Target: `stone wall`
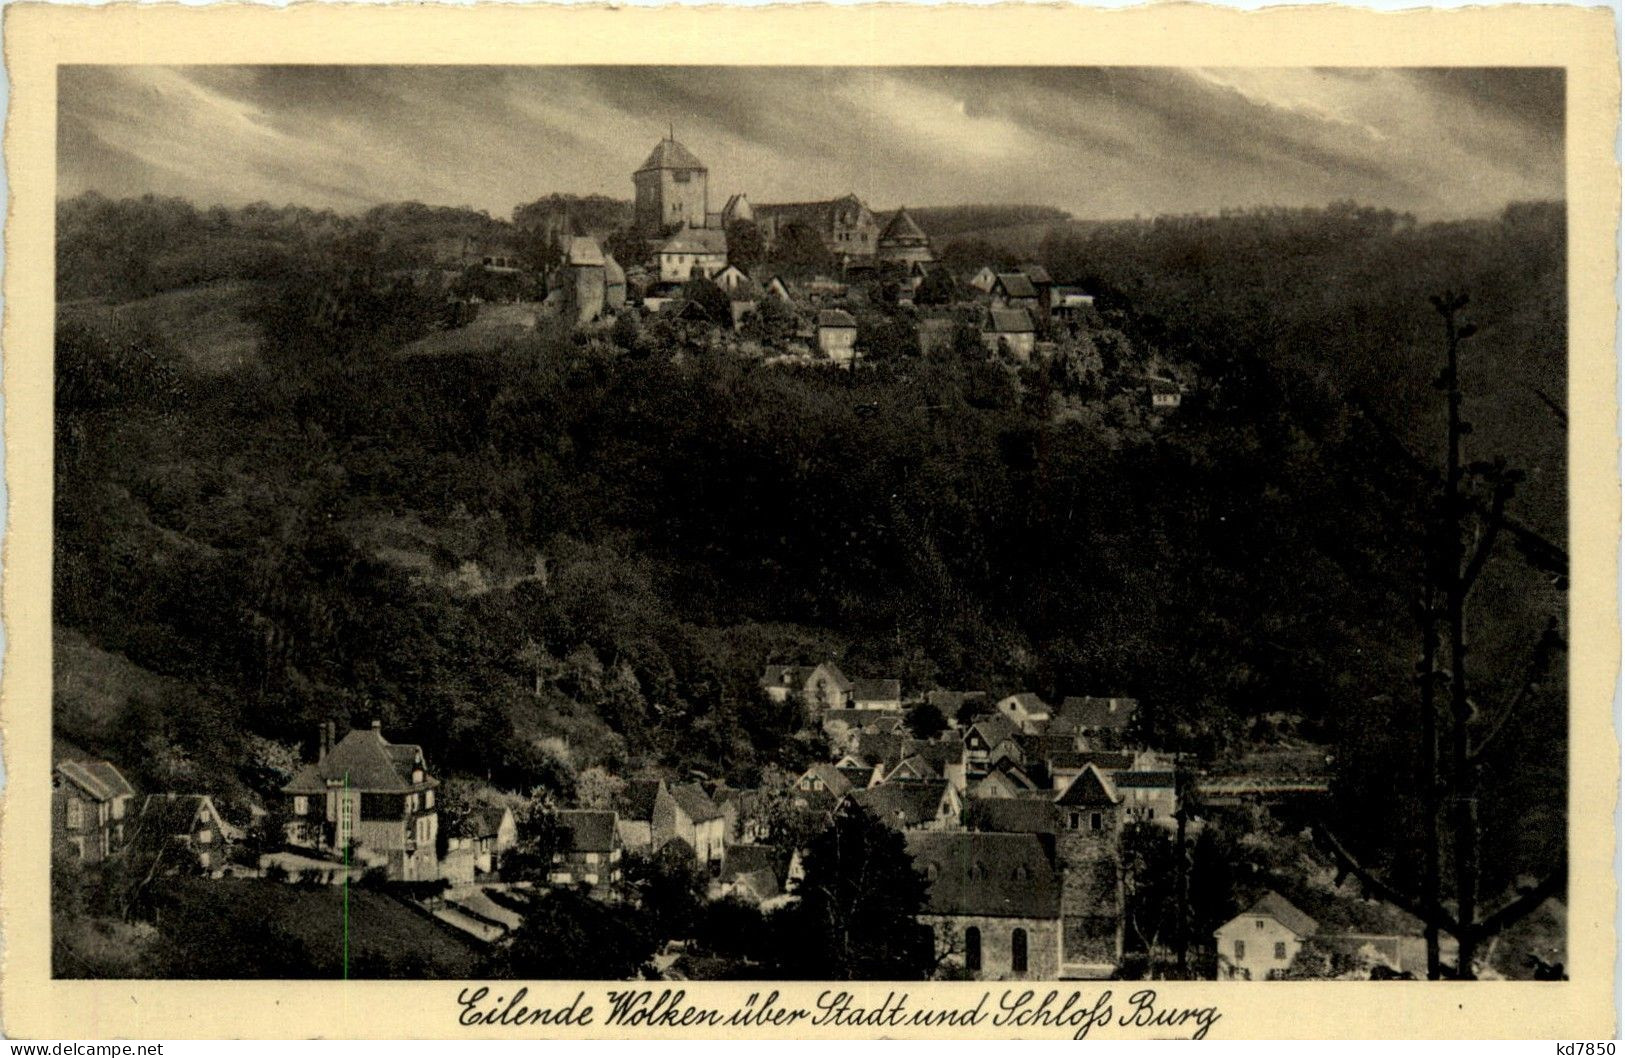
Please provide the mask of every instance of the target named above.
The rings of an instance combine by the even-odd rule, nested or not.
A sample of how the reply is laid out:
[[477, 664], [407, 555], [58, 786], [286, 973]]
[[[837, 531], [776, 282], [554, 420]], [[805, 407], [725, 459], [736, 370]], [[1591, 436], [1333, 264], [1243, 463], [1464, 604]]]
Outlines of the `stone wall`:
[[[979, 929], [981, 936], [981, 968], [973, 973], [977, 980], [1057, 980], [1060, 975], [1061, 924], [1058, 920], [980, 916], [949, 916], [934, 915], [921, 917], [935, 932], [938, 953], [948, 952], [941, 965], [963, 970], [965, 963], [965, 931], [970, 928]], [[1012, 969], [1012, 950], [1013, 936], [1016, 929], [1025, 930], [1027, 935], [1027, 968], [1024, 973]]]

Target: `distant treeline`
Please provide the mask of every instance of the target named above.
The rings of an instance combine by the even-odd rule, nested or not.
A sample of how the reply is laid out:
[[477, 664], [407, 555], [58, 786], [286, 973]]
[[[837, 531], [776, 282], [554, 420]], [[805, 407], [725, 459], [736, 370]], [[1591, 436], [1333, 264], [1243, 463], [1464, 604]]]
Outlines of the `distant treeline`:
[[1052, 207], [1031, 205], [962, 205], [958, 206], [909, 208], [909, 213], [933, 240], [941, 240], [966, 233], [1019, 225], [1058, 224], [1070, 220], [1070, 213]]

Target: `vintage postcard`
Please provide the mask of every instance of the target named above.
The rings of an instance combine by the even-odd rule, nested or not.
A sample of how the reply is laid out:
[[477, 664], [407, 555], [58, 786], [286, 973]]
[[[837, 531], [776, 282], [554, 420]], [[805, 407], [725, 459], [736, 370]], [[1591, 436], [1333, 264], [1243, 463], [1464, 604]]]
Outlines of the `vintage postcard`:
[[3, 1027], [9, 1037], [443, 1037], [1606, 1037], [1615, 1033], [1618, 600], [1616, 27], [1604, 9], [1550, 8], [1427, 12], [886, 8], [722, 10], [18, 7], [7, 10], [6, 475], [3, 906]]

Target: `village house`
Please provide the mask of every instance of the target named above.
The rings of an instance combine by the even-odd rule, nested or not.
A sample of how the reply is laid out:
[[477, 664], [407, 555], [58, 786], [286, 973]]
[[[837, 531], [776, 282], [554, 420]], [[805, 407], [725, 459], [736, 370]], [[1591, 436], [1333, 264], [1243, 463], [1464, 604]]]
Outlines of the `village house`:
[[708, 169], [698, 158], [669, 135], [657, 144], [645, 161], [633, 174], [634, 192], [634, 224], [638, 232], [646, 236], [654, 236], [673, 226], [704, 228], [708, 214]]
[[[447, 864], [455, 858], [460, 864], [466, 857], [469, 880], [473, 878], [475, 872], [487, 874], [499, 871], [503, 855], [518, 844], [517, 824], [512, 810], [506, 806], [494, 805], [476, 805], [447, 840]], [[449, 878], [453, 871], [449, 866], [442, 872]]]
[[1024, 309], [1032, 313], [1037, 313], [1041, 308], [1037, 289], [1027, 275], [1019, 271], [997, 273], [989, 294], [995, 307], [1016, 308]]
[[946, 830], [958, 828], [963, 801], [950, 782], [938, 780], [887, 782], [877, 786], [851, 792], [847, 797], [882, 822], [899, 830]]
[[996, 711], [1011, 721], [1021, 732], [1035, 734], [1042, 731], [1052, 715], [1050, 708], [1037, 694], [1030, 692], [1023, 692], [1010, 695], [998, 701], [995, 706]]
[[1076, 287], [1058, 286], [1052, 289], [1051, 294], [1052, 312], [1071, 317], [1084, 313], [1093, 308], [1095, 300], [1093, 296]]
[[58, 763], [53, 773], [52, 806], [53, 843], [66, 848], [81, 862], [97, 864], [124, 846], [126, 822], [136, 792], [111, 762], [67, 760]]
[[1319, 926], [1314, 920], [1277, 893], [1268, 891], [1246, 910], [1217, 929], [1214, 934], [1218, 958], [1218, 979], [1266, 980], [1278, 976], [1286, 970], [1306, 940], [1314, 936]]
[[725, 815], [710, 799], [698, 783], [673, 784], [656, 802], [652, 821], [653, 847], [657, 851], [673, 840], [682, 840], [692, 849], [696, 860], [703, 867], [713, 867], [720, 862], [726, 835]]
[[1118, 773], [1132, 769], [1135, 764], [1135, 754], [1101, 751], [1071, 751], [1052, 753], [1047, 762], [1053, 787], [1058, 790], [1063, 789], [1087, 767], [1093, 765], [1110, 780]]
[[811, 716], [829, 710], [849, 708], [852, 683], [833, 662], [823, 662], [813, 666], [791, 665], [770, 665], [766, 667], [760, 683], [768, 697], [777, 703], [787, 701], [793, 695], [800, 695]]
[[913, 266], [923, 266], [935, 261], [928, 237], [904, 208], [900, 208], [889, 220], [877, 238], [877, 259]]
[[963, 736], [967, 775], [979, 777], [988, 771], [993, 753], [998, 746], [1017, 732], [1016, 726], [1005, 715], [994, 713], [975, 718], [972, 723], [965, 728]]
[[1149, 376], [1147, 380], [1150, 396], [1150, 402], [1153, 408], [1161, 410], [1170, 410], [1178, 408], [1182, 401], [1182, 389], [1178, 383], [1170, 379], [1157, 376]]
[[852, 680], [850, 700], [851, 707], [855, 709], [898, 711], [902, 709], [901, 681], [894, 679], [860, 679]]
[[794, 785], [796, 790], [806, 793], [815, 793], [826, 794], [837, 800], [846, 796], [854, 789], [853, 780], [834, 764], [823, 762], [816, 762], [811, 765], [799, 776]]
[[843, 309], [825, 309], [818, 312], [816, 323], [816, 340], [819, 351], [827, 358], [839, 364], [851, 364], [857, 357], [856, 342], [858, 331], [856, 320]]
[[879, 226], [872, 212], [856, 195], [849, 194], [835, 199], [815, 202], [758, 205], [754, 207], [754, 217], [766, 248], [771, 250], [790, 227], [799, 226], [817, 235], [828, 251], [844, 264], [851, 259], [872, 258], [878, 249]]
[[1144, 771], [1126, 770], [1111, 775], [1112, 786], [1123, 798], [1124, 810], [1129, 819], [1141, 822], [1161, 822], [1172, 824], [1179, 805], [1174, 771], [1168, 770]]
[[676, 233], [660, 246], [657, 252], [660, 280], [667, 282], [684, 282], [691, 278], [711, 278], [727, 268], [727, 246], [725, 234], [717, 230], [701, 228], [685, 228]]
[[968, 796], [973, 799], [1004, 799], [1033, 796], [1044, 792], [1040, 786], [1026, 771], [1022, 766], [1010, 761], [1002, 761], [971, 787]]
[[1051, 312], [1054, 283], [1049, 273], [1042, 265], [1035, 263], [1023, 263], [1018, 266], [1018, 271], [1027, 278], [1036, 295], [1036, 310], [1045, 317]]
[[788, 285], [780, 276], [774, 275], [768, 281], [765, 288], [766, 294], [787, 303], [795, 301], [793, 295]]
[[959, 968], [976, 980], [1054, 980], [1062, 977], [1062, 884], [1042, 842], [1034, 834], [915, 831], [904, 834], [908, 851], [915, 864], [926, 876], [929, 888], [923, 923], [933, 927], [938, 953], [946, 953], [945, 963]]
[[615, 800], [617, 815], [617, 830], [622, 846], [633, 851], [648, 852], [654, 848], [653, 824], [656, 804], [664, 797], [669, 797], [669, 792], [663, 779], [634, 779], [628, 781]]
[[129, 856], [141, 875], [147, 875], [197, 869], [209, 872], [225, 866], [229, 859], [231, 846], [243, 836], [241, 830], [226, 822], [209, 795], [165, 793], [146, 796], [136, 819], [129, 845]]
[[983, 294], [990, 294], [994, 288], [999, 274], [992, 266], [984, 266], [975, 273], [968, 281], [967, 285]]
[[305, 764], [282, 790], [288, 804], [287, 842], [339, 856], [354, 844], [384, 859], [390, 879], [409, 881], [434, 880], [440, 876], [436, 844], [439, 825], [434, 796], [439, 782], [428, 774], [420, 746], [389, 743], [383, 736], [380, 721], [375, 720], [370, 728], [351, 730], [335, 745], [333, 723], [322, 724], [318, 761]]
[[1036, 330], [1031, 313], [1026, 308], [992, 306], [984, 314], [980, 336], [983, 345], [991, 355], [1005, 355], [1019, 363], [1031, 362], [1036, 342]]
[[712, 899], [736, 897], [757, 905], [777, 900], [785, 894], [790, 856], [781, 848], [769, 845], [743, 844], [730, 844], [724, 850], [721, 866], [709, 894]]
[[959, 723], [959, 717], [962, 710], [975, 709], [985, 712], [988, 695], [985, 691], [941, 690], [934, 690], [927, 693], [926, 702], [941, 713], [946, 724], [953, 726]]
[[553, 885], [585, 888], [597, 899], [613, 899], [621, 877], [622, 848], [618, 838], [615, 812], [603, 810], [563, 810], [555, 813], [556, 841], [548, 872], [548, 881]]
[[1138, 699], [1115, 697], [1068, 696], [1061, 702], [1047, 728], [1048, 733], [1070, 735], [1088, 740], [1090, 748], [1116, 748], [1125, 744], [1131, 724], [1138, 710]]

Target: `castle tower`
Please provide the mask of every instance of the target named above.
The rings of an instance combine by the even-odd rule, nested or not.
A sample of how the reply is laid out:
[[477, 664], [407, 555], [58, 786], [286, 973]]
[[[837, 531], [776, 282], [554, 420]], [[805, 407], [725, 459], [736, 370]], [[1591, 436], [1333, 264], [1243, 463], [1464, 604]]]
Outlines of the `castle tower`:
[[1121, 962], [1124, 906], [1121, 871], [1120, 840], [1123, 824], [1121, 799], [1093, 764], [1087, 765], [1055, 800], [1059, 823], [1056, 841], [1056, 865], [1062, 873], [1061, 915], [1063, 972], [1067, 977], [1107, 977]]
[[634, 223], [640, 234], [651, 237], [672, 226], [703, 228], [707, 222], [708, 198], [708, 171], [701, 161], [673, 138], [669, 136], [657, 144], [642, 166], [632, 176], [635, 190]]

